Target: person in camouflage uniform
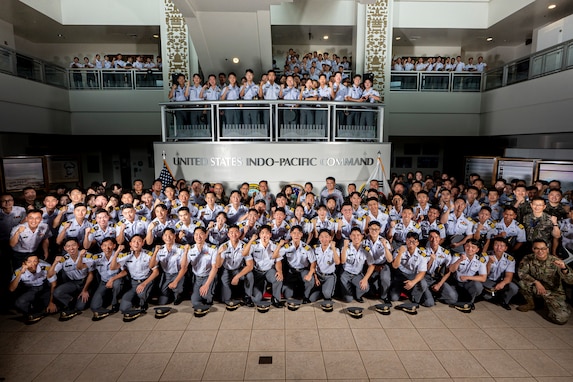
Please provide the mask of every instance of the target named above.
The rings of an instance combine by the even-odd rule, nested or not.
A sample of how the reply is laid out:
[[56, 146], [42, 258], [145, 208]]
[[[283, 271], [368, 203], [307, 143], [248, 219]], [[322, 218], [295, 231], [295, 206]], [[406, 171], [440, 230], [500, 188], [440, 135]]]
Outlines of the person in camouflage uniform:
[[545, 212], [546, 204], [543, 198], [539, 197], [534, 197], [531, 202], [532, 213], [526, 215], [523, 220], [523, 224], [525, 228], [527, 240], [528, 242], [532, 242], [537, 239], [541, 239], [551, 247], [551, 254], [556, 256], [556, 252], [558, 241], [561, 235], [557, 221], [557, 217], [549, 215]]
[[566, 298], [562, 282], [569, 284], [573, 284], [573, 274], [570, 268], [559, 258], [549, 254], [549, 249], [546, 242], [541, 239], [537, 239], [532, 242], [533, 253], [524, 257], [519, 266], [518, 272], [520, 279], [519, 285], [521, 292], [525, 298], [526, 302], [524, 305], [520, 305], [517, 310], [524, 312], [531, 310], [535, 308], [534, 296], [540, 296], [544, 301], [548, 310], [547, 319], [554, 323], [562, 325], [566, 323], [570, 316], [571, 312], [566, 302]]

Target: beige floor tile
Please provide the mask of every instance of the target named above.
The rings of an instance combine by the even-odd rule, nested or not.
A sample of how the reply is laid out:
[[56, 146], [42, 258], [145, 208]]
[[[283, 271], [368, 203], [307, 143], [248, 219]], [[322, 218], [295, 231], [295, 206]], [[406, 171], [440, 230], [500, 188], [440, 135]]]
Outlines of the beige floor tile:
[[361, 379], [367, 379], [368, 376], [359, 353], [355, 351], [325, 351], [323, 354], [324, 361], [327, 377], [330, 380], [340, 380], [351, 381]]
[[161, 376], [161, 381], [180, 381], [201, 380], [209, 357], [210, 353], [174, 353], [171, 357]]
[[34, 380], [36, 382], [44, 381], [49, 382], [57, 381], [59, 382], [74, 381], [88, 364], [92, 361], [96, 354], [61, 354], [60, 356], [50, 363]]
[[467, 314], [454, 310], [456, 309], [449, 308], [449, 310], [443, 310], [435, 311], [436, 316], [442, 321], [447, 328], [452, 329], [462, 329], [479, 328], [470, 318], [471, 314]]
[[99, 321], [93, 322], [85, 331], [92, 331], [97, 332], [102, 331], [107, 332], [118, 331], [122, 328], [124, 324], [122, 320], [122, 313], [117, 313], [112, 315], [111, 315], [104, 319]]
[[413, 324], [408, 318], [406, 314], [400, 311], [396, 310], [391, 310], [391, 315], [384, 315], [378, 314], [376, 316], [380, 323], [383, 328], [387, 329], [405, 329], [414, 328]]
[[148, 336], [143, 344], [140, 348], [138, 352], [141, 353], [173, 353], [178, 345], [179, 342], [183, 335], [184, 331], [162, 331], [154, 330]]
[[208, 353], [212, 350], [215, 339], [217, 336], [217, 330], [206, 330], [204, 331], [187, 331], [182, 335], [176, 348], [174, 352], [204, 352]]
[[18, 355], [0, 355], [0, 365], [2, 365], [0, 369], [1, 377], [5, 379], [5, 381], [16, 381], [20, 382], [31, 381], [50, 364], [56, 359], [57, 355], [55, 354], [47, 354], [27, 355], [22, 354]]
[[512, 305], [512, 309], [511, 311], [507, 311], [500, 307], [493, 311], [495, 314], [508, 324], [511, 328], [519, 328], [523, 327], [532, 328], [540, 327], [538, 322], [530, 318], [528, 314], [524, 314], [523, 312], [520, 312], [513, 308], [517, 308], [518, 305]]
[[431, 351], [397, 351], [398, 358], [400, 359], [410, 378], [416, 379], [417, 378], [424, 378], [424, 382], [428, 378], [449, 378], [448, 374], [441, 364]]
[[314, 312], [300, 312], [295, 312], [285, 312], [285, 329], [317, 329], [317, 324]]
[[336, 310], [332, 312], [315, 311], [317, 326], [319, 328], [348, 328], [350, 327], [348, 318], [347, 314], [342, 311]]
[[319, 337], [317, 330], [305, 329], [299, 330], [285, 330], [285, 348], [287, 352], [294, 352], [303, 351], [308, 352], [321, 351], [321, 345]]
[[564, 369], [540, 350], [512, 350], [507, 350], [508, 354], [513, 358], [534, 377], [563, 376], [571, 376], [571, 374]]
[[213, 347], [213, 352], [239, 352], [248, 351], [250, 342], [251, 332], [250, 330], [219, 330]]
[[52, 353], [59, 354], [79, 337], [81, 333], [79, 332], [64, 332], [61, 331], [57, 332], [47, 333], [42, 339], [41, 346], [33, 346], [25, 351], [29, 354], [47, 354]]
[[464, 349], [464, 347], [453, 334], [449, 329], [418, 329], [418, 332], [431, 350], [451, 350]]
[[285, 330], [280, 330], [276, 329], [274, 330], [252, 330], [249, 348], [249, 351], [268, 351], [285, 352]]
[[495, 378], [495, 381], [498, 382], [537, 382], [537, 379], [536, 379], [532, 377], [524, 378], [514, 377], [516, 378], [510, 377], [506, 378]]
[[[279, 380], [285, 380], [286, 368], [285, 352], [256, 352], [249, 352], [247, 358], [244, 380], [260, 380], [264, 381]], [[272, 364], [259, 364], [259, 356], [268, 356], [272, 357]]]
[[235, 329], [249, 329], [253, 328], [254, 310], [239, 310], [231, 312], [226, 311], [221, 322], [220, 329], [230, 330]]
[[207, 365], [203, 374], [203, 380], [223, 381], [238, 380], [243, 380], [247, 359], [247, 352], [233, 352], [229, 353], [211, 353]]
[[[565, 326], [559, 326], [555, 325], [552, 327], [547, 329], [551, 334], [557, 337], [561, 340], [565, 342], [569, 345], [573, 347], [573, 327]], [[573, 322], [572, 318], [569, 322]]]
[[[485, 330], [486, 333], [503, 349], [536, 349], [535, 345], [529, 341], [523, 336], [520, 334], [521, 330], [517, 331], [511, 328], [490, 328]], [[543, 328], [537, 328], [533, 329], [529, 328], [525, 331], [535, 331]]]
[[446, 328], [444, 324], [438, 317], [434, 311], [430, 308], [421, 307], [416, 315], [408, 315], [408, 318], [412, 323], [415, 328], [422, 329], [426, 329], [430, 328], [435, 329], [441, 329]]
[[27, 354], [28, 349], [37, 348], [43, 348], [43, 339], [47, 336], [48, 332], [10, 332], [8, 333], [2, 333], [0, 343], [0, 354]]
[[359, 350], [369, 351], [370, 350], [393, 350], [393, 347], [391, 343], [384, 330], [385, 329], [351, 329], [357, 346]]
[[26, 326], [21, 319], [22, 315], [0, 315], [0, 333], [14, 332], [23, 330]]
[[554, 376], [550, 376], [548, 377], [537, 377], [536, 380], [538, 382], [569, 382], [572, 380], [571, 377], [562, 377]]
[[[455, 382], [495, 382], [495, 379], [491, 377], [471, 377], [469, 378], [452, 378], [452, 381]], [[426, 380], [423, 381], [426, 382]]]
[[573, 352], [571, 345], [562, 340], [562, 336], [558, 333], [553, 334], [552, 332], [545, 328], [538, 328], [534, 329], [526, 328], [518, 328], [517, 330], [522, 336], [526, 338], [538, 348], [542, 350], [547, 349], [569, 349], [570, 352]]
[[[411, 382], [412, 380], [408, 378], [401, 378], [397, 379], [391, 378], [387, 379], [386, 378], [382, 379], [369, 379], [369, 382]], [[424, 380], [424, 382], [428, 381], [430, 380]], [[451, 380], [448, 380], [448, 382], [451, 382]]]
[[150, 331], [121, 331], [116, 333], [104, 347], [101, 352], [104, 353], [136, 353], [149, 335]]
[[559, 349], [551, 349], [542, 351], [551, 359], [557, 363], [566, 370], [573, 375], [573, 351], [569, 350]]
[[493, 312], [485, 309], [478, 309], [476, 306], [476, 310], [472, 311], [468, 316], [478, 327], [483, 328], [506, 328], [511, 326], [507, 322], [503, 320]]
[[369, 378], [408, 378], [408, 374], [399, 359], [395, 351], [365, 351], [361, 349], [360, 354]]
[[[274, 309], [264, 314], [254, 314], [254, 318], [252, 328], [255, 329], [285, 329], [285, 309]], [[288, 313], [294, 313], [293, 311]]]
[[125, 368], [119, 379], [122, 381], [158, 381], [160, 378], [171, 357], [171, 353], [155, 353], [151, 354], [135, 354], [131, 361]]
[[458, 339], [466, 349], [472, 350], [477, 349], [499, 349], [500, 347], [481, 329], [451, 329], [452, 332]]
[[149, 308], [146, 313], [135, 320], [130, 322], [125, 322], [120, 329], [122, 331], [149, 331], [154, 329], [157, 324], [160, 320], [155, 319], [154, 314], [154, 310], [151, 308]]
[[161, 376], [161, 381], [200, 381], [203, 376], [203, 373], [209, 359], [209, 353], [174, 353], [171, 357]]
[[287, 351], [286, 354], [286, 379], [299, 380], [326, 380], [326, 372], [322, 352], [304, 351], [291, 352]]
[[186, 313], [176, 312], [177, 313], [172, 313], [167, 317], [157, 320], [157, 323], [153, 330], [186, 330], [190, 322], [192, 316]]
[[451, 377], [469, 378], [472, 377], [489, 377], [490, 375], [472, 355], [471, 353], [465, 350], [452, 350], [450, 351], [434, 351], [434, 354]]
[[206, 316], [202, 317], [195, 317], [193, 315], [187, 327], [187, 330], [210, 330], [219, 329], [222, 320], [225, 312], [219, 311], [216, 312], [209, 312]]
[[[89, 381], [99, 382], [104, 381], [116, 381], [120, 376], [133, 357], [133, 354], [121, 353], [123, 354], [100, 354], [96, 355], [88, 366], [87, 366], [76, 380], [80, 382]], [[105, 368], [101, 366], [105, 364]]]
[[361, 319], [355, 319], [350, 317], [347, 321], [351, 329], [381, 329], [382, 327], [377, 317], [376, 316], [380, 314], [374, 311], [365, 310]]
[[69, 331], [77, 331], [82, 332], [91, 326], [93, 322], [91, 321], [92, 313], [90, 310], [86, 310], [79, 315], [68, 321], [62, 322], [56, 319], [58, 315], [51, 317], [53, 318], [52, 322], [54, 323], [55, 330], [62, 332]]
[[491, 376], [496, 378], [507, 377], [514, 377], [518, 378], [525, 377], [530, 377], [529, 373], [504, 350], [472, 350], [471, 352], [478, 361], [488, 372]]
[[321, 347], [324, 352], [330, 351], [357, 350], [356, 344], [351, 329], [319, 329], [319, 336], [321, 344]]
[[63, 350], [63, 353], [75, 354], [88, 353], [99, 353], [105, 346], [118, 332], [93, 332], [87, 331], [80, 334], [68, 347]]
[[423, 339], [420, 335], [416, 330], [408, 329], [385, 329], [387, 335], [392, 345], [395, 350], [430, 350], [426, 344]]

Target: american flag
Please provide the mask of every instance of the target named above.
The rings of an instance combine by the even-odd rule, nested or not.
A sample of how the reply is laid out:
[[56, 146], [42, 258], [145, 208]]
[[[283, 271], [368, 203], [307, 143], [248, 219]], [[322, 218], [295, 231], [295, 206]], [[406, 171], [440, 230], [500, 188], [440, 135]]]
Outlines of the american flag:
[[165, 159], [163, 161], [163, 166], [159, 176], [159, 180], [161, 181], [163, 190], [165, 190], [165, 187], [169, 185], [173, 186], [175, 178], [174, 178], [170, 169]]

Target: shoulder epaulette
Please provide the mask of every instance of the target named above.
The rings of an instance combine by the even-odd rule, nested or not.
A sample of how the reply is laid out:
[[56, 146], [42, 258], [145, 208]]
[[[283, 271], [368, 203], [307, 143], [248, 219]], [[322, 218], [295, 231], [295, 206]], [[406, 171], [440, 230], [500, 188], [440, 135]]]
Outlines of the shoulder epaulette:
[[95, 227], [92, 227], [90, 230], [91, 233], [94, 233], [96, 231]]
[[14, 273], [17, 278], [18, 274], [19, 276], [21, 272], [21, 269], [17, 269]]
[[363, 220], [363, 217], [359, 217], [355, 218], [356, 220], [361, 221]]
[[444, 253], [446, 254], [450, 254], [450, 250], [448, 249], [444, 249]]
[[145, 221], [143, 222], [147, 221], [147, 218], [146, 217], [141, 217], [141, 221]]
[[217, 246], [213, 244], [211, 244], [210, 243], [209, 248], [213, 249], [217, 249]]
[[153, 256], [153, 252], [148, 250], [141, 250], [150, 257], [151, 257]]
[[439, 224], [436, 226], [440, 229], [443, 229], [444, 228], [443, 224]]
[[453, 254], [454, 257], [460, 257], [461, 255], [461, 254], [456, 252], [456, 253]]
[[318, 248], [319, 244], [314, 244], [313, 247], [314, 249]]
[[195, 226], [199, 227], [200, 225], [201, 227], [201, 221], [197, 221], [195, 224]]
[[370, 251], [370, 247], [367, 245], [366, 244], [363, 248], [367, 251]]
[[490, 225], [491, 228], [495, 228], [496, 224], [495, 222], [491, 222]]
[[479, 260], [480, 260], [481, 263], [485, 263], [486, 260], [484, 256], [480, 256]]
[[288, 249], [289, 248], [289, 244], [285, 244], [283, 247], [284, 249]]
[[421, 251], [425, 251], [425, 247], [419, 247], [420, 252]]
[[118, 259], [126, 257], [128, 254], [128, 252], [122, 252], [124, 253], [119, 253], [117, 256]]
[[308, 245], [307, 245], [303, 248], [308, 251], [309, 250], [312, 248]]
[[303, 222], [307, 223], [311, 222], [306, 218], [305, 219], [304, 217]]
[[64, 257], [63, 255], [59, 262], [62, 263], [64, 263], [68, 257], [66, 254]]
[[417, 222], [416, 224], [415, 222], [414, 227], [419, 229], [420, 227], [420, 226]]
[[524, 229], [524, 226], [520, 223], [518, 223], [518, 228], [523, 229]]
[[179, 229], [180, 228], [182, 227], [182, 222], [177, 222], [175, 226], [175, 228]]
[[336, 221], [336, 219], [334, 218], [329, 218], [329, 221], [335, 223]]

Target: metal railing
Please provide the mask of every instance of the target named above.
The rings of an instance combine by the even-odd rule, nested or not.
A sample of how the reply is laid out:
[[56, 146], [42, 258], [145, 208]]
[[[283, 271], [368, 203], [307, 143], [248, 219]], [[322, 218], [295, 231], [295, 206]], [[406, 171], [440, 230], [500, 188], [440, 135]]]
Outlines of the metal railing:
[[559, 72], [571, 69], [573, 68], [573, 39], [510, 62], [499, 68], [489, 71], [485, 74], [484, 91], [492, 90], [498, 88]]
[[441, 72], [407, 71], [391, 71], [390, 91], [442, 92], [480, 92], [482, 88], [482, 82], [483, 74], [476, 72]]
[[239, 101], [206, 101], [172, 102], [161, 104], [162, 138], [163, 142], [185, 140], [218, 142], [230, 140], [237, 141], [320, 141], [329, 142], [340, 141], [383, 142], [383, 123], [384, 105], [379, 103], [367, 103], [320, 101], [265, 101], [261, 100], [251, 101]]
[[135, 90], [146, 89], [163, 89], [163, 73], [158, 70], [116, 69], [106, 69], [81, 68], [77, 69], [68, 69], [70, 90], [90, 90], [131, 89]]

